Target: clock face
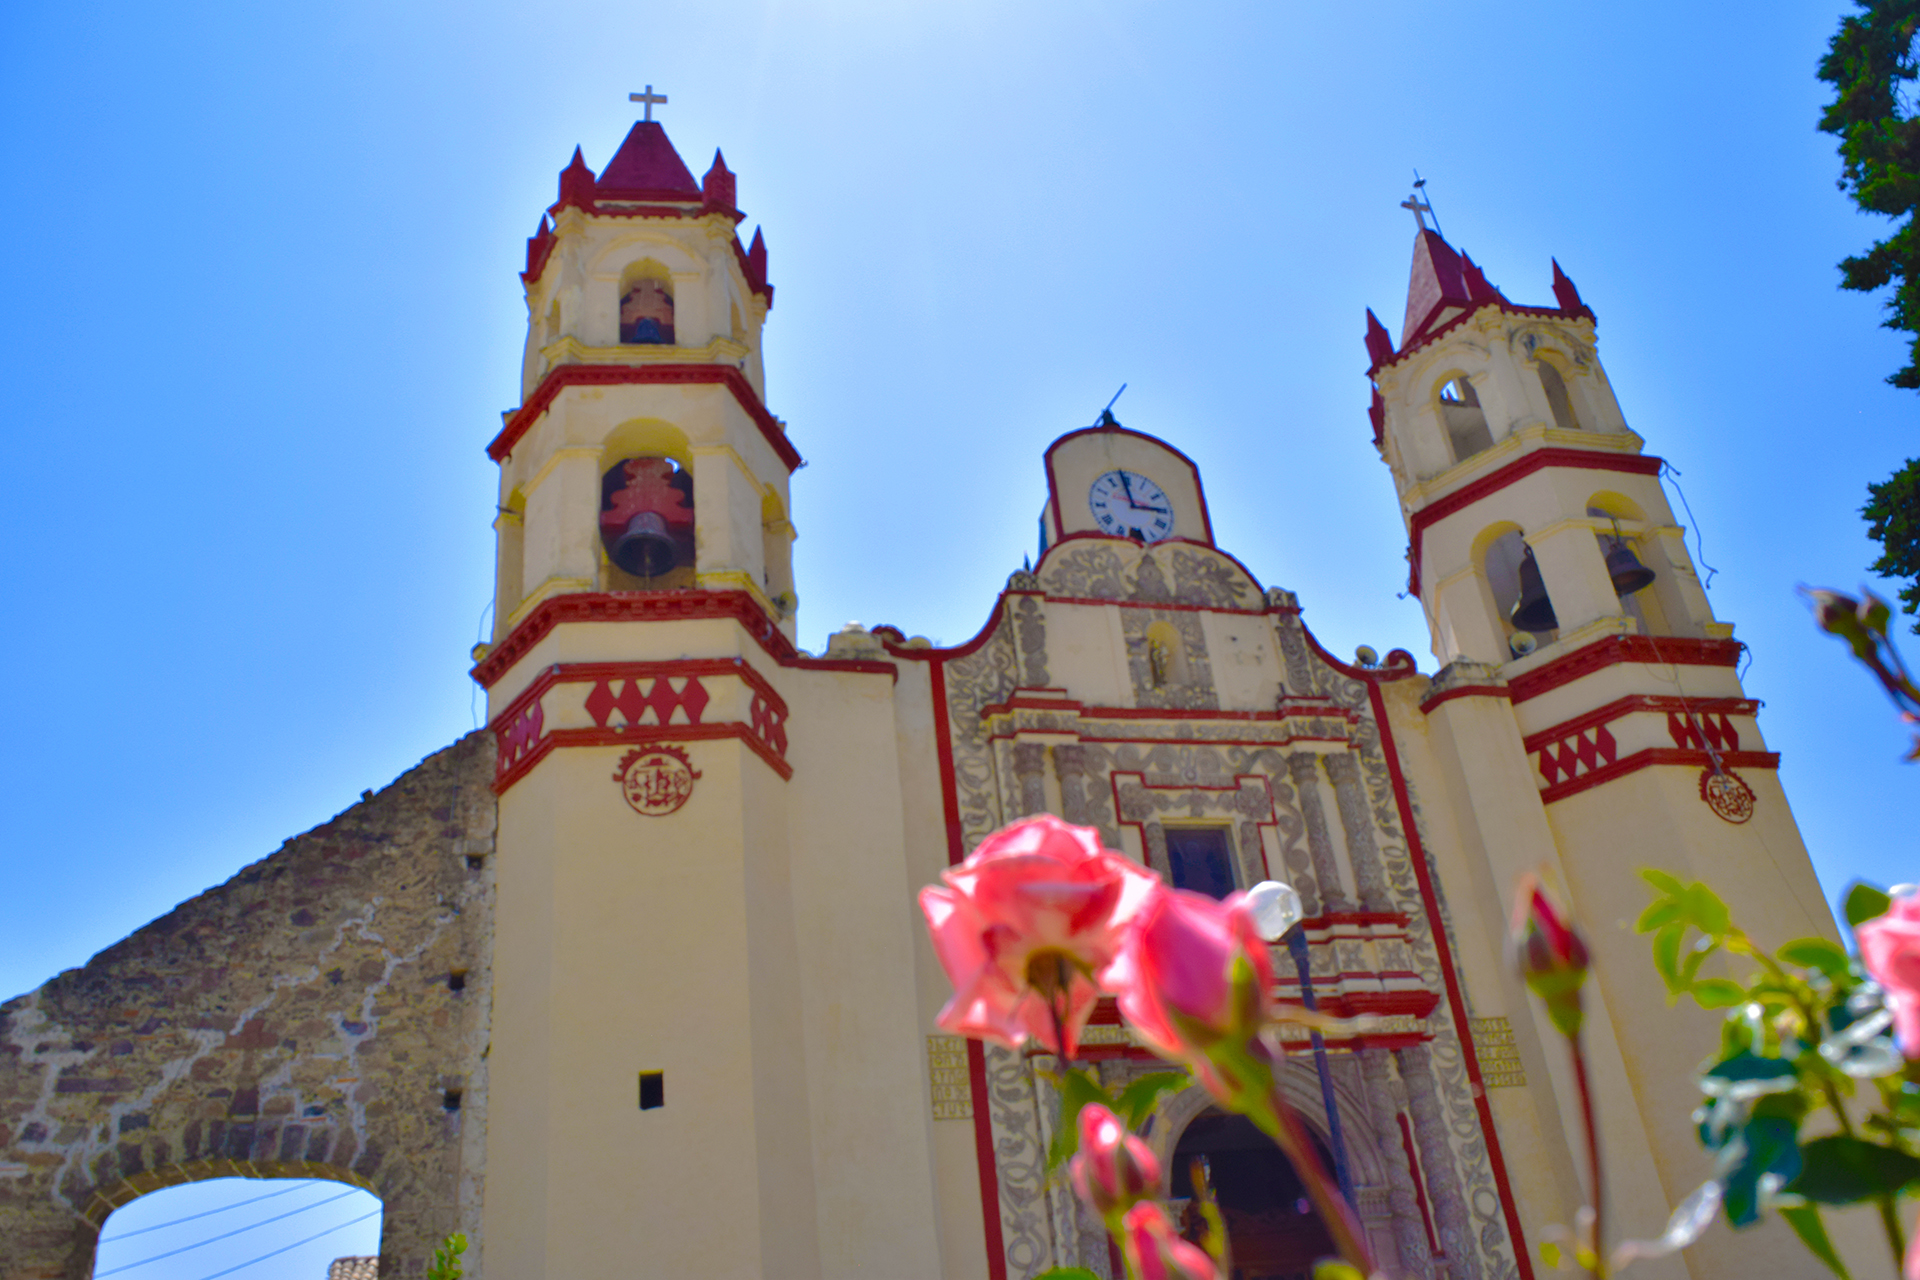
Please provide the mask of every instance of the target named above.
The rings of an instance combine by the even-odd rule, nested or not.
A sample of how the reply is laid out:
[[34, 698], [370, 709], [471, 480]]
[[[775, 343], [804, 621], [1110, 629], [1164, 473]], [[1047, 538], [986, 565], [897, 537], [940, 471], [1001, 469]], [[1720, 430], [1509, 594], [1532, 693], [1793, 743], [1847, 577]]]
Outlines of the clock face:
[[1158, 485], [1144, 476], [1124, 470], [1113, 470], [1094, 480], [1089, 492], [1089, 509], [1100, 529], [1107, 534], [1131, 538], [1146, 543], [1157, 542], [1173, 535], [1174, 516], [1169, 499]]

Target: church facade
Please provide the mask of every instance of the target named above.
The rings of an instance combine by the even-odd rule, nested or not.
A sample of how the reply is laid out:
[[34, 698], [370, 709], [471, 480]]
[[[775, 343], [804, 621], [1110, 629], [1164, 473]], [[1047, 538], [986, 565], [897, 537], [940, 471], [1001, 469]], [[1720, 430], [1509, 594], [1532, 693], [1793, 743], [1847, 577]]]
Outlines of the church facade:
[[[1555, 264], [1552, 307], [1513, 304], [1435, 231], [1420, 228], [1399, 339], [1368, 314], [1373, 437], [1400, 496], [1438, 673], [1401, 651], [1347, 663], [1318, 645], [1292, 592], [1262, 583], [1213, 538], [1202, 475], [1175, 446], [1106, 418], [1047, 447], [1040, 556], [1010, 577], [971, 641], [941, 648], [889, 626], [843, 629], [820, 656], [796, 648], [790, 482], [802, 454], [767, 405], [760, 342], [773, 297], [763, 238], [741, 246], [734, 177], [719, 156], [699, 182], [649, 118], [597, 176], [577, 152], [528, 250], [522, 401], [486, 448], [500, 467], [495, 631], [472, 670], [488, 695], [488, 728], [43, 989], [0, 1006], [0, 1278], [84, 1277], [111, 1209], [167, 1184], [225, 1175], [335, 1177], [380, 1193], [386, 1208], [381, 1275], [418, 1275], [446, 1232], [470, 1235], [469, 1275], [500, 1280], [621, 1276], [1019, 1280], [1060, 1264], [1116, 1275], [1104, 1235], [1044, 1167], [1057, 1104], [1033, 1060], [940, 1034], [932, 1021], [949, 993], [914, 911], [914, 894], [996, 827], [1028, 813], [1059, 813], [1183, 886], [1218, 894], [1277, 878], [1298, 888], [1310, 918], [1275, 955], [1282, 995], [1348, 1020], [1343, 1030], [1291, 1042], [1284, 1083], [1395, 1276], [1472, 1280], [1534, 1276], [1541, 1232], [1581, 1204], [1578, 1121], [1566, 1057], [1502, 959], [1507, 895], [1519, 874], [1546, 866], [1587, 920], [1597, 966], [1588, 1036], [1608, 1148], [1610, 1220], [1648, 1235], [1708, 1172], [1686, 1122], [1712, 1022], [1667, 1007], [1632, 921], [1646, 901], [1642, 865], [1713, 883], [1756, 937], [1834, 932], [1737, 668], [1742, 647], [1713, 615], [1643, 442], [1626, 424], [1596, 354], [1594, 316]], [[1182, 1196], [1188, 1156], [1214, 1169], [1245, 1280], [1301, 1275], [1325, 1236], [1284, 1169], [1192, 1089], [1167, 1097], [1146, 1130]], [[1649, 1276], [1801, 1275], [1800, 1255], [1766, 1230], [1714, 1236]], [[1097, 1016], [1082, 1053], [1110, 1084], [1163, 1068], [1109, 1011]]]

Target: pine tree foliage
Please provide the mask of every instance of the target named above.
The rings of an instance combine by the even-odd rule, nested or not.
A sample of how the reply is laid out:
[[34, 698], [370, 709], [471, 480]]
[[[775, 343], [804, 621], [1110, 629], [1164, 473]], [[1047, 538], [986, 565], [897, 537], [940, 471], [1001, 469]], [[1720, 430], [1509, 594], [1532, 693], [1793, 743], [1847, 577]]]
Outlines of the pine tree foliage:
[[[1870, 536], [1882, 545], [1883, 553], [1870, 568], [1883, 577], [1908, 580], [1898, 595], [1904, 609], [1909, 614], [1920, 613], [1920, 460], [1909, 460], [1904, 467], [1884, 482], [1869, 485], [1870, 500], [1861, 510], [1868, 522]], [[1912, 629], [1920, 634], [1920, 622]]]
[[1915, 35], [1920, 29], [1920, 0], [1857, 0], [1862, 12], [1843, 19], [1819, 68], [1819, 78], [1835, 86], [1838, 96], [1824, 109], [1819, 128], [1838, 136], [1844, 174], [1838, 184], [1863, 211], [1905, 220], [1863, 255], [1848, 257], [1840, 264], [1843, 288], [1870, 292], [1894, 284], [1884, 326], [1915, 335], [1907, 364], [1887, 379], [1894, 386], [1920, 390], [1920, 232], [1912, 215], [1920, 203], [1920, 119], [1916, 119], [1913, 86], [1920, 73], [1915, 60]]

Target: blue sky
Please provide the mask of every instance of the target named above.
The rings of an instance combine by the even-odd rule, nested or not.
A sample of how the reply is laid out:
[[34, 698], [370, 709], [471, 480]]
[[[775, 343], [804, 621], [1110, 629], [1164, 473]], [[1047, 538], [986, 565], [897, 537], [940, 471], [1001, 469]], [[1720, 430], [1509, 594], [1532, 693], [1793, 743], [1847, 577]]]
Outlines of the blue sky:
[[[1599, 315], [1600, 354], [1631, 424], [1682, 473], [1717, 611], [1753, 649], [1747, 684], [1825, 884], [1914, 879], [1898, 824], [1920, 784], [1888, 707], [1794, 599], [1796, 582], [1856, 586], [1873, 554], [1856, 513], [1865, 488], [1914, 453], [1915, 395], [1882, 384], [1902, 356], [1873, 299], [1838, 291], [1834, 263], [1881, 231], [1840, 196], [1814, 68], [1841, 7], [1620, 3], [1598, 6], [1053, 3], [579, 3], [558, 11], [495, 4], [123, 5], [75, 1], [0, 8], [0, 211], [13, 303], [0, 309], [11, 499], [0, 506], [0, 579], [11, 608], [0, 642], [12, 728], [0, 750], [0, 993], [26, 991], [350, 804], [477, 723], [466, 658], [490, 604], [494, 473], [482, 450], [517, 397], [523, 248], [575, 144], [600, 167], [634, 118], [625, 95], [649, 82], [672, 99], [658, 114], [696, 174], [723, 147], [751, 221], [765, 226], [777, 299], [766, 333], [769, 401], [810, 463], [794, 483], [802, 644], [854, 618], [954, 642], [971, 635], [1032, 543], [1045, 443], [1091, 420], [1122, 382], [1121, 421], [1167, 438], [1201, 464], [1218, 540], [1266, 583], [1293, 588], [1329, 649], [1407, 647], [1432, 669], [1417, 603], [1403, 599], [1405, 534], [1367, 422], [1363, 308], [1399, 323], [1413, 227], [1398, 205], [1417, 166], [1449, 236], [1516, 302], [1546, 302], [1556, 255]], [[200, 1280], [155, 1264], [132, 1280]]]

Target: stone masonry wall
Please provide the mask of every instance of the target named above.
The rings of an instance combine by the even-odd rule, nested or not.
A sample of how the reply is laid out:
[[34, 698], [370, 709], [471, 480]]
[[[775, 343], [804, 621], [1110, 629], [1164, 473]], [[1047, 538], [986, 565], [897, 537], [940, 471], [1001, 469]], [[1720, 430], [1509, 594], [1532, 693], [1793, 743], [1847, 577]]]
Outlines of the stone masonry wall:
[[91, 1273], [97, 1233], [113, 1207], [159, 1187], [217, 1176], [330, 1178], [366, 1187], [383, 1200], [382, 1277], [423, 1275], [434, 1245], [455, 1229], [477, 1238], [484, 1144], [495, 811], [492, 736], [483, 730], [443, 749], [389, 786], [35, 991], [0, 1005], [0, 1279], [85, 1280]]

